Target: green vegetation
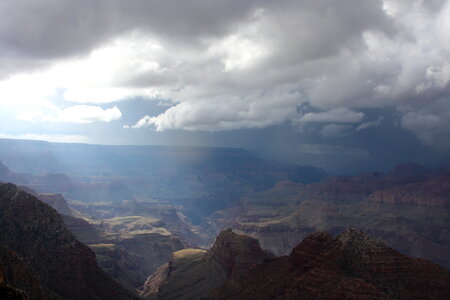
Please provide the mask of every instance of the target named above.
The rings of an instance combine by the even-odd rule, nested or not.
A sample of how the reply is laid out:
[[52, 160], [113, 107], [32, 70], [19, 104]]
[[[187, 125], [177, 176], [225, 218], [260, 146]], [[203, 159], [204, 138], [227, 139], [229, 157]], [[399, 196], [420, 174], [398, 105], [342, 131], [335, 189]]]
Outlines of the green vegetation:
[[104, 250], [110, 251], [117, 250], [119, 247], [115, 244], [92, 244], [87, 246], [91, 247], [90, 248], [96, 252], [99, 251], [106, 251]]
[[91, 220], [91, 223], [104, 232], [114, 235], [118, 235], [122, 238], [126, 238], [141, 234], [157, 234], [165, 236], [169, 236], [173, 234], [169, 230], [165, 228], [163, 223], [158, 219], [153, 217], [143, 216], [128, 216], [124, 217], [119, 217], [107, 219], [97, 220]]
[[206, 251], [205, 250], [197, 249], [192, 249], [188, 248], [190, 249], [184, 249], [177, 251], [172, 254], [172, 263], [173, 267], [177, 269], [183, 266], [184, 265], [197, 260], [205, 256]]

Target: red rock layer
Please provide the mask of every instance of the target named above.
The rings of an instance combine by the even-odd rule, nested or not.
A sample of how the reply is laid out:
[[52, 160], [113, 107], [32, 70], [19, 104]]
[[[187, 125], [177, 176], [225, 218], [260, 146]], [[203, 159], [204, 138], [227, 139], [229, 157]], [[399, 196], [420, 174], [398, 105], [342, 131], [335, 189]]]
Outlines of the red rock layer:
[[355, 230], [349, 230], [334, 238], [328, 233], [321, 232], [310, 235], [306, 238], [292, 251], [291, 255], [272, 259], [251, 268], [237, 279], [230, 278], [225, 285], [213, 293], [215, 298], [220, 299], [369, 299], [450, 299], [450, 272], [428, 261], [407, 257], [360, 232]]
[[376, 191], [371, 196], [371, 201], [394, 204], [407, 204], [429, 206], [450, 206], [450, 174], [435, 177], [422, 182], [413, 183], [394, 187], [389, 189]]

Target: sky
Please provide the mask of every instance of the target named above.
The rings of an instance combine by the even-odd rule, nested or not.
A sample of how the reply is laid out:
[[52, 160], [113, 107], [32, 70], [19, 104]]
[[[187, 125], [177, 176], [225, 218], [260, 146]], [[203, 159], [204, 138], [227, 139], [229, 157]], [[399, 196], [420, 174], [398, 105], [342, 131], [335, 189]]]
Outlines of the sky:
[[179, 145], [247, 148], [271, 159], [289, 163], [314, 164], [336, 174], [388, 168], [407, 161], [431, 163], [449, 159], [450, 141], [450, 1], [436, 0], [339, 0], [280, 0], [276, 1], [252, 0], [164, 0], [90, 0], [68, 1], [44, 0], [2, 0], [0, 4], [0, 138], [17, 138], [100, 144]]

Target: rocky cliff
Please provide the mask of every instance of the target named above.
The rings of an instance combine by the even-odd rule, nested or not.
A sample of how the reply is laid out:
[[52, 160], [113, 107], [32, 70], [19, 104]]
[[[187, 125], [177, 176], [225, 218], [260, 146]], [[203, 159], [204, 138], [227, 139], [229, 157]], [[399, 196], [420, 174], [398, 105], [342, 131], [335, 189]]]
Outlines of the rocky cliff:
[[357, 230], [349, 229], [334, 238], [330, 233], [319, 232], [308, 235], [288, 256], [272, 257], [263, 252], [255, 239], [246, 236], [238, 235], [229, 230], [220, 233], [210, 251], [190, 249], [175, 252], [170, 262], [159, 269], [146, 283], [143, 295], [148, 299], [317, 299], [448, 299], [450, 295], [450, 271], [426, 260], [407, 257], [387, 246], [379, 240], [374, 239]]
[[243, 269], [244, 270], [250, 266], [260, 263], [265, 259], [271, 257], [268, 253], [263, 251], [260, 247], [258, 240], [245, 235], [239, 235], [235, 233], [230, 229], [226, 229], [219, 234], [212, 248], [207, 252], [207, 256], [215, 261], [226, 271], [227, 277], [233, 276], [236, 274], [241, 274]]
[[435, 206], [446, 207], [450, 207], [450, 173], [434, 177], [426, 180], [408, 184], [396, 186], [388, 189], [375, 191], [370, 197], [372, 201], [393, 204], [406, 204], [428, 206]]
[[3, 289], [0, 293], [0, 299], [46, 299], [59, 298], [55, 294], [46, 288], [43, 284], [38, 273], [33, 268], [29, 266], [18, 256], [16, 252], [2, 246], [0, 246], [0, 285]]
[[210, 224], [219, 230], [223, 228], [230, 227], [238, 233], [249, 235], [258, 239], [263, 249], [267, 249], [277, 255], [286, 255], [308, 234], [317, 231], [325, 230], [335, 234], [349, 227], [355, 227], [371, 235], [382, 239], [392, 247], [406, 255], [429, 259], [450, 269], [450, 232], [448, 228], [450, 212], [450, 175], [443, 170], [433, 173], [416, 165], [411, 164], [398, 167], [387, 174], [367, 173], [352, 177], [337, 177], [329, 178], [320, 183], [304, 184], [288, 182], [280, 182], [272, 189], [244, 197], [225, 210], [217, 212], [210, 217]]
[[212, 248], [208, 251], [197, 249], [186, 249], [174, 252], [171, 259], [168, 264], [162, 266], [148, 279], [144, 287], [142, 294], [146, 299], [200, 299], [209, 297], [211, 291], [223, 285], [228, 278], [238, 278], [244, 271], [253, 266], [262, 262], [271, 256], [260, 249], [257, 239], [246, 236], [236, 234], [229, 230], [225, 230], [219, 234]]
[[[37, 287], [55, 294], [64, 298], [79, 299], [133, 299], [134, 296], [105, 274], [98, 266], [95, 260], [95, 254], [86, 246], [80, 242], [67, 230], [61, 217], [54, 209], [11, 184], [0, 184], [0, 245], [18, 256], [24, 265], [31, 270], [37, 279], [32, 282], [38, 282], [42, 284], [25, 284], [18, 287], [31, 296], [36, 293]], [[6, 274], [5, 282], [12, 285], [16, 282], [14, 274]]]
[[221, 299], [373, 299], [447, 299], [450, 295], [450, 272], [428, 261], [407, 257], [388, 247], [380, 241], [374, 239], [359, 231], [350, 229], [334, 238], [330, 234], [323, 232], [314, 233], [306, 237], [299, 245], [295, 247], [290, 255], [273, 259], [258, 265], [248, 271], [248, 276], [242, 276], [238, 280], [232, 279], [227, 281], [225, 285], [213, 292], [214, 298]]

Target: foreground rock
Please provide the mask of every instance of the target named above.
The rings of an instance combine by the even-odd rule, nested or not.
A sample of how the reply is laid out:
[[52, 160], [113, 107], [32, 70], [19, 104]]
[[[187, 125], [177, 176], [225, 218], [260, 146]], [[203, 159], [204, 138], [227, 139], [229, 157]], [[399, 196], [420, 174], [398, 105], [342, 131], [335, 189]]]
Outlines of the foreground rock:
[[244, 270], [272, 256], [262, 251], [256, 239], [242, 235], [238, 235], [229, 230], [225, 230], [219, 234], [213, 247], [208, 251], [196, 249], [185, 249], [174, 253], [169, 263], [162, 266], [146, 282], [142, 295], [148, 299], [199, 299], [203, 297], [208, 297], [211, 292], [224, 284], [227, 278], [231, 276], [239, 277]]
[[67, 230], [61, 217], [54, 209], [11, 184], [0, 184], [0, 244], [3, 248], [0, 264], [0, 270], [4, 270], [2, 276], [5, 285], [22, 291], [31, 298], [44, 299], [50, 299], [59, 297], [73, 299], [134, 299], [135, 297], [116, 282], [107, 276], [98, 266], [95, 260], [95, 254], [86, 246], [80, 242]]
[[171, 261], [148, 279], [143, 295], [148, 299], [179, 299], [180, 295], [185, 295], [187, 299], [374, 299], [450, 299], [450, 272], [434, 263], [421, 259], [407, 257], [388, 247], [380, 241], [371, 238], [359, 231], [350, 229], [334, 238], [328, 233], [320, 232], [309, 235], [287, 256], [271, 258], [260, 249], [256, 239], [238, 235], [228, 230], [220, 234], [211, 250], [207, 252], [188, 250], [174, 253]]

